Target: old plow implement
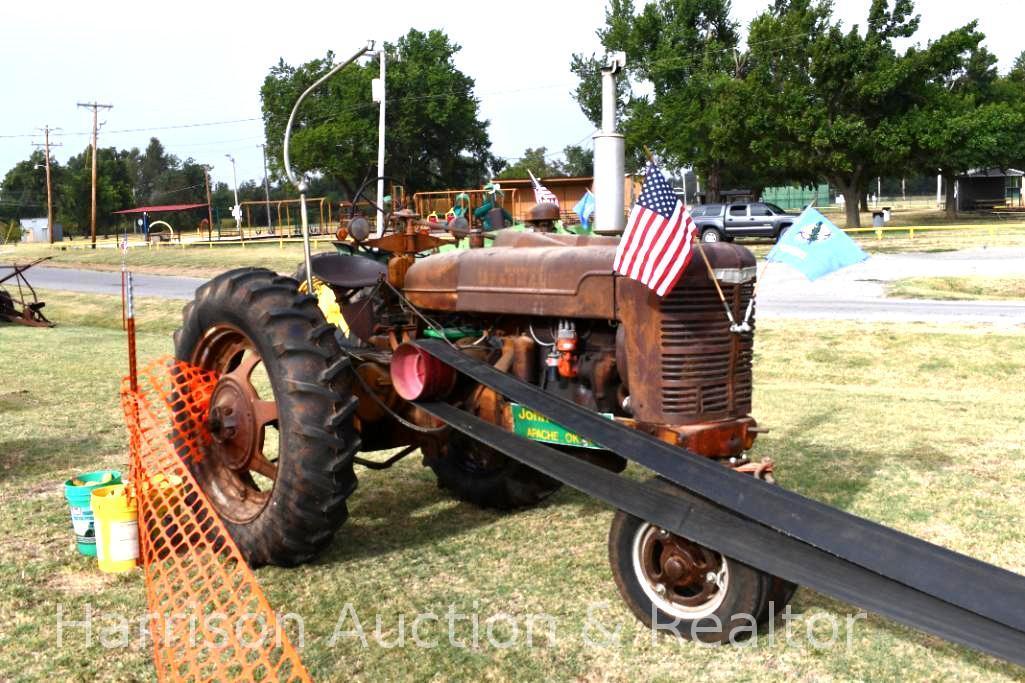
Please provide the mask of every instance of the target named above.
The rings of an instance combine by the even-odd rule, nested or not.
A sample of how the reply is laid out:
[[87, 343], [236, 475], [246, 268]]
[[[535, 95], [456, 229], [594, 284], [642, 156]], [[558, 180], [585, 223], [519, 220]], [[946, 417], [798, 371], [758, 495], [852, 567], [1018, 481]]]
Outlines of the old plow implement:
[[36, 292], [25, 276], [25, 272], [32, 267], [53, 257], [48, 256], [39, 258], [23, 265], [16, 264], [0, 265], [0, 321], [35, 327], [52, 327], [56, 324], [52, 322], [41, 312], [46, 303], [39, 300]]

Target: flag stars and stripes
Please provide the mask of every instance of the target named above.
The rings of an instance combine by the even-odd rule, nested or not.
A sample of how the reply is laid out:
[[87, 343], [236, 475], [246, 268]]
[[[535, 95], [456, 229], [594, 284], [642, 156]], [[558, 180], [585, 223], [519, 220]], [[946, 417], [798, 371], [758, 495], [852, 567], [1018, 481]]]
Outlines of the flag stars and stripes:
[[625, 231], [618, 247], [613, 269], [620, 274], [639, 281], [663, 296], [671, 290], [679, 279], [692, 256], [692, 244], [696, 228], [689, 212], [676, 196], [670, 184], [652, 161], [647, 167], [641, 194], [631, 211]]

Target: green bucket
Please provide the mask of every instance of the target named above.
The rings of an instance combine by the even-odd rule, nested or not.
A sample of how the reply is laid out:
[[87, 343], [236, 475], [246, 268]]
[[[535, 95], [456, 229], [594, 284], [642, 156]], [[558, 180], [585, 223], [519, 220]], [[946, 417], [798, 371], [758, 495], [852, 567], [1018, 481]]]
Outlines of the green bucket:
[[64, 485], [65, 496], [69, 505], [73, 530], [75, 534], [77, 548], [80, 553], [87, 556], [97, 556], [96, 546], [94, 518], [91, 506], [91, 494], [95, 489], [107, 486], [121, 484], [121, 473], [116, 470], [100, 470], [82, 474], [66, 481]]

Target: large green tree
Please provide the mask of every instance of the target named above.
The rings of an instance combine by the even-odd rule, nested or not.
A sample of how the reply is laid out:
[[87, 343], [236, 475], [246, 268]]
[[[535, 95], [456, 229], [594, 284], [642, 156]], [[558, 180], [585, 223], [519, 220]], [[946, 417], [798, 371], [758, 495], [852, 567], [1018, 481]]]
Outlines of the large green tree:
[[[387, 43], [386, 174], [404, 183], [408, 191], [477, 185], [488, 176], [496, 161], [489, 152], [488, 122], [480, 119], [479, 102], [473, 92], [474, 80], [456, 68], [452, 57], [461, 49], [440, 30], [425, 32], [411, 30], [394, 44]], [[379, 74], [377, 56], [362, 64], [349, 65], [304, 101], [293, 130], [291, 149], [293, 167], [299, 172], [326, 175], [350, 195], [363, 179], [376, 176], [378, 104], [371, 102], [371, 80]], [[293, 105], [301, 92], [330, 68], [335, 56], [329, 52], [325, 57], [295, 67], [281, 61], [272, 68], [261, 89], [264, 122], [270, 161], [276, 172], [283, 170], [282, 147], [284, 128]]]
[[915, 121], [919, 163], [923, 171], [942, 173], [946, 189], [946, 214], [954, 218], [958, 212], [955, 194], [955, 177], [973, 168], [1006, 167], [1020, 160], [1022, 151], [1021, 132], [1025, 127], [1025, 102], [1009, 83], [1002, 81], [995, 68], [996, 58], [980, 45], [975, 45], [962, 68], [933, 83], [933, 94], [928, 107], [921, 109]]
[[[912, 0], [872, 0], [864, 30], [858, 24], [847, 28], [832, 18], [829, 2], [806, 0], [780, 0], [751, 23], [748, 79], [762, 95], [759, 107], [769, 110], [753, 130], [762, 152], [804, 178], [825, 177], [845, 197], [847, 226], [860, 226], [859, 204], [871, 180], [880, 175], [900, 175], [924, 168], [928, 154], [922, 141], [922, 116], [936, 116], [943, 88], [960, 73], [981, 68], [980, 64], [971, 65], [982, 37], [971, 24], [950, 32], [922, 47], [916, 45], [899, 52], [894, 42], [913, 38], [920, 24]], [[796, 31], [798, 38], [780, 49], [779, 39]]]
[[[97, 156], [97, 229], [110, 228], [116, 224], [117, 218], [112, 212], [130, 207], [134, 204], [134, 179], [129, 162], [130, 151], [111, 148], [99, 148]], [[58, 208], [58, 217], [65, 227], [66, 232], [84, 234], [88, 232], [90, 223], [91, 201], [91, 148], [87, 147], [83, 152], [70, 158], [67, 162], [60, 187], [61, 201]]]
[[[628, 166], [635, 169], [643, 163], [645, 145], [658, 154], [666, 163], [677, 168], [694, 165], [704, 178], [706, 187], [713, 200], [725, 186], [762, 185], [764, 178], [752, 175], [746, 140], [737, 132], [737, 122], [750, 104], [737, 101], [747, 68], [737, 48], [740, 40], [738, 23], [730, 16], [731, 6], [729, 0], [651, 0], [638, 11], [631, 0], [611, 0], [606, 11], [606, 25], [596, 32], [607, 51], [624, 51], [627, 57], [626, 78], [619, 78], [621, 126], [627, 145]], [[584, 113], [597, 125], [600, 119], [600, 60], [574, 54], [571, 67], [581, 80], [575, 94]]]

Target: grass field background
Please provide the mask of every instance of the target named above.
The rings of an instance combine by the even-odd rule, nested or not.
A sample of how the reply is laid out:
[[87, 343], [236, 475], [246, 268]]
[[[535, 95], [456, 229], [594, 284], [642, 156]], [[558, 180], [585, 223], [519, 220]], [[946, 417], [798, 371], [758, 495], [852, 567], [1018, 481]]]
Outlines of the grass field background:
[[969, 277], [930, 277], [908, 278], [897, 280], [887, 284], [887, 295], [892, 297], [949, 300], [1016, 300], [1025, 299], [1025, 277], [967, 276]]
[[[305, 617], [304, 660], [316, 680], [758, 680], [1023, 680], [1022, 670], [873, 616], [839, 635], [853, 647], [819, 651], [802, 636], [789, 645], [760, 638], [744, 648], [705, 648], [651, 636], [627, 611], [614, 587], [606, 557], [606, 536], [612, 511], [565, 488], [537, 509], [501, 515], [454, 501], [436, 487], [433, 476], [412, 457], [389, 472], [360, 472], [361, 485], [350, 501], [351, 518], [318, 561], [295, 569], [263, 568], [256, 573], [274, 607]], [[1025, 479], [1025, 406], [1020, 397], [1025, 371], [1025, 331], [981, 327], [772, 321], [758, 324], [754, 414], [770, 432], [759, 437], [753, 454], [775, 459], [781, 486], [1020, 573], [1025, 573], [1025, 510], [1020, 501]], [[58, 604], [67, 619], [82, 619], [89, 604], [98, 630], [112, 614], [135, 618], [146, 612], [141, 573], [110, 577], [76, 554], [60, 483], [81, 470], [125, 465], [125, 435], [116, 392], [126, 362], [119, 301], [113, 297], [62, 294], [48, 297], [48, 314], [61, 325], [51, 330], [0, 327], [0, 652], [0, 680], [149, 680], [153, 676], [146, 645], [108, 650], [71, 629], [60, 648], [55, 640]], [[444, 614], [452, 604], [458, 613], [510, 614], [522, 624], [527, 615], [546, 613], [557, 619], [557, 638], [534, 646], [458, 648], [446, 644], [430, 649], [381, 647], [373, 639], [374, 617], [380, 613], [385, 640], [395, 640], [400, 614], [408, 621], [423, 610]], [[147, 359], [169, 353], [180, 304], [143, 299], [140, 303], [140, 357]], [[802, 589], [792, 605], [803, 616], [852, 614], [853, 607]], [[328, 642], [348, 602], [371, 638], [366, 648], [354, 637]], [[619, 636], [606, 646], [587, 646], [581, 637], [592, 605], [591, 623]]]

